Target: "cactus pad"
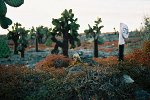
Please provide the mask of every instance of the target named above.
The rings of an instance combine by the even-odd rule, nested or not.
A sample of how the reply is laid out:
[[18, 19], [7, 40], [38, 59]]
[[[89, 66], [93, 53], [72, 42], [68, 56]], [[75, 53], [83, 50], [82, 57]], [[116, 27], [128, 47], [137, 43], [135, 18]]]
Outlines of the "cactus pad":
[[5, 16], [7, 12], [7, 8], [6, 5], [3, 0], [0, 0], [0, 17], [3, 16]]
[[24, 0], [4, 0], [8, 5], [13, 7], [17, 7], [21, 6], [24, 2]]
[[12, 23], [12, 20], [6, 17], [0, 17], [0, 24], [2, 28], [7, 29], [9, 25], [13, 24]]

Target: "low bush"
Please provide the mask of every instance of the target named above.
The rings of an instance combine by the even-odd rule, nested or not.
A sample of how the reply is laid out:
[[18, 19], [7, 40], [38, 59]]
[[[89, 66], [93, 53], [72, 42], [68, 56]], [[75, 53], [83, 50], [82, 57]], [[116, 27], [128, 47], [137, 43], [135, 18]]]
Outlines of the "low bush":
[[52, 77], [48, 74], [44, 73], [40, 73], [26, 67], [23, 67], [23, 65], [0, 65], [0, 96], [0, 100], [24, 100], [26, 97], [31, 95], [37, 92], [42, 86], [43, 88], [43, 83], [50, 79]]
[[64, 68], [69, 66], [72, 60], [62, 55], [50, 55], [48, 56], [43, 60], [37, 63], [35, 69], [39, 71], [42, 71], [50, 73], [55, 77], [60, 77], [64, 76], [65, 72], [65, 69]]
[[48, 56], [43, 60], [37, 63], [36, 66], [37, 68], [44, 67], [53, 67], [57, 68], [68, 67], [71, 62], [71, 59], [68, 58], [62, 55], [50, 55]]
[[132, 64], [136, 65], [140, 65], [150, 67], [150, 41], [145, 41], [143, 45], [142, 49], [137, 49], [132, 52], [133, 53], [128, 54], [125, 56], [125, 60]]
[[112, 57], [104, 58], [93, 58], [93, 60], [97, 62], [101, 65], [106, 66], [114, 65], [118, 64], [118, 58], [116, 57], [110, 56]]

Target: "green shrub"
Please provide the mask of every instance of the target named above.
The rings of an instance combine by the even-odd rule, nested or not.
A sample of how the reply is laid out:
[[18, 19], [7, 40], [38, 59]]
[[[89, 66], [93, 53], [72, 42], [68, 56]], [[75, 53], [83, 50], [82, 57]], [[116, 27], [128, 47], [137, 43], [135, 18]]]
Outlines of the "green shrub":
[[4, 58], [10, 56], [11, 52], [10, 49], [7, 44], [5, 39], [1, 38], [0, 39], [0, 58]]

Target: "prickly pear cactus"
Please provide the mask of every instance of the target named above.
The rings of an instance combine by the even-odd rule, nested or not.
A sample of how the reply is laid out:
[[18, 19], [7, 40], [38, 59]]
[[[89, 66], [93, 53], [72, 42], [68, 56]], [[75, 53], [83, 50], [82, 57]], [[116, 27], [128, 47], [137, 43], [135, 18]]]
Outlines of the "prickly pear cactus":
[[6, 17], [0, 17], [0, 24], [3, 29], [7, 29], [9, 26], [10, 25], [12, 24], [12, 20]]
[[22, 5], [24, 2], [24, 0], [4, 0], [5, 2], [6, 3], [10, 6], [14, 7], [18, 7]]
[[98, 42], [99, 35], [101, 34], [101, 28], [105, 27], [104, 26], [99, 24], [102, 22], [101, 18], [98, 18], [95, 22], [94, 20], [95, 24], [92, 28], [90, 25], [88, 25], [89, 27], [90, 28], [84, 31], [85, 32], [87, 36], [92, 36], [94, 39], [94, 57], [98, 57], [98, 44], [99, 40]]
[[0, 24], [2, 28], [7, 29], [9, 26], [10, 25], [12, 24], [12, 20], [6, 17], [7, 9], [6, 3], [7, 5], [8, 3], [8, 5], [13, 7], [17, 7], [21, 6], [24, 2], [24, 0], [0, 0]]
[[0, 0], [0, 16], [5, 16], [7, 12], [7, 8], [6, 5], [3, 0]]
[[0, 39], [0, 58], [2, 58], [9, 57], [11, 53], [11, 52], [7, 44], [5, 39], [1, 38]]
[[[65, 56], [69, 56], [68, 55], [69, 44], [67, 43], [70, 43], [70, 48], [75, 48], [76, 46], [80, 46], [80, 40], [78, 38], [79, 35], [77, 31], [79, 29], [80, 25], [76, 23], [78, 22], [77, 21], [78, 19], [74, 17], [74, 15], [72, 11], [72, 9], [68, 10], [65, 9], [61, 15], [61, 17], [57, 19], [53, 19], [52, 22], [53, 26], [54, 24], [54, 29], [52, 31], [52, 36], [51, 40], [56, 43], [55, 47], [54, 48], [51, 52], [53, 55], [53, 53], [57, 54], [59, 52], [58, 47], [61, 47], [63, 52], [64, 57]], [[56, 36], [61, 36], [63, 37], [62, 41], [57, 40]]]

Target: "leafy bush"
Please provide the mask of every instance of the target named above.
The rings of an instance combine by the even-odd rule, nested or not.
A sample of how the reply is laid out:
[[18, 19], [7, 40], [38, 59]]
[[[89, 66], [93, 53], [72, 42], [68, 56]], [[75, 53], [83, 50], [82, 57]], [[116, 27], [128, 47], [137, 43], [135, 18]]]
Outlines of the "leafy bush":
[[7, 43], [6, 40], [5, 40], [2, 38], [0, 38], [0, 58], [2, 58], [9, 57], [11, 53], [10, 48], [9, 48]]

